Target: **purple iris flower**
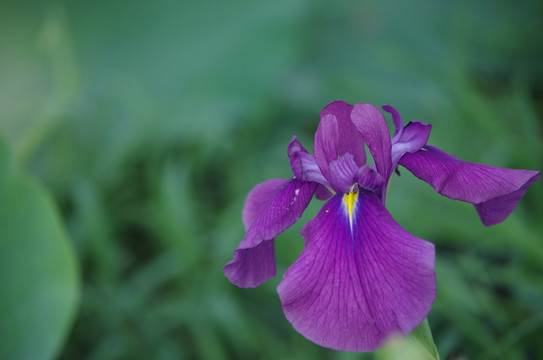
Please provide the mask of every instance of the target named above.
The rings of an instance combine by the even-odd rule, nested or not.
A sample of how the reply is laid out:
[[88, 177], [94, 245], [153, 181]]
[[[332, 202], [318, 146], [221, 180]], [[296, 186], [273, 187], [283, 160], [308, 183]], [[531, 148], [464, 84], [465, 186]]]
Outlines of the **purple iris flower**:
[[[223, 271], [230, 281], [240, 287], [256, 287], [276, 274], [273, 239], [297, 221], [313, 197], [327, 201], [317, 215], [301, 230], [306, 245], [299, 257], [287, 271], [277, 289], [285, 315], [295, 329], [308, 339], [322, 346], [344, 351], [372, 351], [380, 347], [389, 336], [407, 334], [420, 324], [429, 313], [436, 294], [435, 259], [434, 245], [407, 232], [394, 220], [385, 207], [388, 183], [397, 166], [401, 165], [426, 182], [442, 195], [474, 204], [483, 224], [488, 226], [505, 221], [529, 186], [541, 176], [539, 171], [515, 170], [464, 162], [427, 143], [432, 125], [411, 121], [404, 127], [399, 113], [389, 105], [382, 108], [392, 115], [395, 131], [391, 140], [385, 118], [379, 109], [369, 104], [350, 105], [336, 100], [323, 109], [315, 138], [313, 156], [293, 137], [288, 147], [288, 155], [294, 176], [289, 179], [271, 179], [255, 186], [248, 195], [242, 213], [246, 234]], [[364, 147], [366, 143], [373, 158], [373, 166], [367, 163]]]

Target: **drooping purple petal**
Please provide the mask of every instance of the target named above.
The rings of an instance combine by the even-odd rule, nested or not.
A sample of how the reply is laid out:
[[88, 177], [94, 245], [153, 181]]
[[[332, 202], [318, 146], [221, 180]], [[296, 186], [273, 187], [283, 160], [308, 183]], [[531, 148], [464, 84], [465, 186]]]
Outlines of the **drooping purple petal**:
[[351, 188], [356, 181], [355, 179], [359, 166], [355, 161], [353, 155], [347, 152], [338, 159], [333, 161], [329, 164], [330, 178], [331, 184], [333, 188], [340, 192], [347, 193], [351, 191]]
[[389, 105], [385, 105], [381, 107], [385, 111], [391, 114], [393, 118], [393, 120], [395, 127], [395, 132], [392, 140], [392, 144], [396, 143], [399, 139], [401, 136], [403, 132], [403, 121], [400, 115], [396, 109]]
[[286, 180], [278, 179], [273, 179], [257, 185], [248, 195], [242, 215], [244, 223], [248, 229], [244, 238], [233, 254], [234, 259], [223, 267], [223, 272], [232, 283], [240, 287], [256, 287], [276, 274], [273, 239], [298, 220], [309, 203], [318, 184], [311, 182], [302, 182], [295, 179]]
[[351, 114], [353, 106], [343, 101], [335, 101], [328, 104], [321, 112], [321, 119], [327, 115], [331, 114], [335, 116], [337, 120], [339, 141], [336, 155], [340, 157], [345, 154], [348, 153], [352, 154], [356, 163], [360, 166], [366, 163], [366, 159], [364, 147], [364, 141], [358, 134], [351, 120]]
[[358, 171], [356, 175], [357, 183], [363, 188], [370, 191], [377, 192], [380, 187], [384, 184], [386, 180], [375, 170], [369, 165], [365, 164], [365, 165], [361, 167]]
[[411, 122], [405, 127], [400, 135], [392, 145], [392, 166], [395, 168], [400, 158], [406, 153], [411, 153], [419, 151], [423, 147], [425, 146], [428, 140], [432, 126], [429, 124], [414, 121]]
[[351, 118], [355, 126], [364, 139], [370, 150], [372, 156], [374, 160], [377, 171], [387, 180], [392, 172], [391, 155], [391, 143], [389, 131], [384, 117], [380, 110], [371, 104], [359, 104], [355, 105], [351, 114]]
[[358, 194], [337, 194], [326, 203], [314, 220], [310, 221], [302, 232], [307, 245], [298, 259], [286, 272], [283, 280], [277, 289], [287, 318], [298, 332], [319, 345], [343, 351], [371, 351], [379, 348], [390, 335], [406, 334], [414, 329], [427, 316], [435, 297], [436, 285], [434, 269], [434, 245], [416, 237], [406, 231], [396, 223], [375, 194], [363, 191]]
[[288, 147], [288, 154], [292, 170], [296, 178], [301, 181], [311, 181], [316, 182], [325, 186], [330, 186], [328, 182], [324, 177], [321, 172], [313, 156], [308, 153], [307, 151], [296, 138], [294, 135]]
[[514, 209], [530, 185], [541, 177], [541, 173], [538, 171], [507, 169], [461, 161], [439, 149], [432, 146], [428, 146], [418, 152], [405, 154], [398, 163], [405, 167], [417, 177], [427, 182], [439, 193], [452, 199], [465, 201], [474, 204], [483, 224], [490, 226], [504, 221]]

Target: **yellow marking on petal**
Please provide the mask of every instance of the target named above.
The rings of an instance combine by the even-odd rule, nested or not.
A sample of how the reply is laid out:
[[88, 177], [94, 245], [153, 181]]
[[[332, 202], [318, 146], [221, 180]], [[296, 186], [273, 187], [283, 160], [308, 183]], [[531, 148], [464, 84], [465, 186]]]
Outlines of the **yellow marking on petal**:
[[353, 213], [356, 203], [356, 201], [358, 197], [358, 192], [352, 191], [348, 194], [344, 194], [343, 202], [345, 203], [346, 209], [348, 213], [351, 230], [352, 232], [352, 221]]

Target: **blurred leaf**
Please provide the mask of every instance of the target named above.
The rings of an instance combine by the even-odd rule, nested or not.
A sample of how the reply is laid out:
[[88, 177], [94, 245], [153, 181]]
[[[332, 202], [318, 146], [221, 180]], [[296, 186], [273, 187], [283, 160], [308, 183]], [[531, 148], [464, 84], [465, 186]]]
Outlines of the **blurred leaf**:
[[10, 144], [15, 157], [24, 162], [32, 158], [41, 145], [63, 122], [67, 111], [77, 97], [79, 89], [79, 77], [71, 34], [68, 27], [66, 15], [63, 8], [57, 5], [44, 5], [44, 13], [31, 18], [35, 24], [30, 32], [22, 31], [10, 31], [12, 24], [4, 22], [7, 17], [18, 23], [29, 16], [22, 5], [3, 8], [0, 17], [0, 32], [8, 34], [9, 41], [19, 45], [7, 51], [3, 47], [2, 51], [12, 53], [9, 57], [0, 57], [0, 77], [5, 78], [0, 87], [0, 130], [6, 135], [6, 142]]
[[0, 227], [2, 234], [0, 241], [0, 286], [2, 293], [0, 300], [0, 359], [53, 359], [61, 348], [76, 309], [78, 277], [75, 258], [64, 229], [60, 222], [50, 197], [45, 190], [15, 169], [5, 147], [0, 142]]
[[404, 339], [393, 338], [388, 343], [386, 347], [377, 353], [377, 358], [381, 360], [409, 359], [418, 360], [440, 360], [439, 355], [436, 347], [434, 343], [430, 328], [426, 318], [423, 322]]
[[427, 350], [430, 356], [434, 359], [439, 359], [439, 355], [435, 344], [433, 338], [429, 324], [426, 318], [419, 326], [408, 335], [408, 337], [411, 337], [417, 341], [421, 346]]
[[186, 266], [190, 266], [202, 257], [202, 245], [194, 240], [195, 236], [194, 231], [196, 211], [193, 202], [192, 195], [189, 191], [188, 184], [188, 170], [177, 166], [173, 162], [169, 162], [164, 165], [161, 175], [155, 175], [159, 182], [157, 185], [157, 195], [152, 198], [154, 201], [149, 212], [150, 217], [157, 232], [160, 241], [177, 253], [181, 262]]

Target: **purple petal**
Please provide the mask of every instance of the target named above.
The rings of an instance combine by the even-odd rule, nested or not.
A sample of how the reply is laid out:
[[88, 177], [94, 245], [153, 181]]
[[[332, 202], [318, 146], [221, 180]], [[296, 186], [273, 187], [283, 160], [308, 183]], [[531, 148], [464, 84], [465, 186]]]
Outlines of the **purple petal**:
[[358, 171], [356, 176], [357, 182], [361, 187], [370, 191], [378, 192], [378, 189], [385, 183], [385, 179], [376, 171], [371, 167], [366, 164], [361, 167]]
[[314, 151], [314, 157], [319, 168], [326, 179], [330, 181], [329, 163], [339, 158], [337, 153], [339, 136], [337, 120], [334, 115], [328, 114], [329, 115], [322, 116], [319, 125], [315, 134]]
[[287, 152], [289, 157], [290, 164], [294, 175], [296, 178], [301, 179], [303, 171], [303, 165], [302, 160], [300, 157], [300, 153], [307, 153], [307, 151], [296, 138], [296, 136], [292, 136], [291, 142], [289, 144]]
[[381, 108], [385, 111], [391, 114], [393, 118], [393, 120], [395, 127], [395, 132], [392, 140], [392, 144], [393, 144], [398, 141], [401, 136], [403, 132], [403, 121], [400, 115], [396, 109], [389, 105], [385, 105]]
[[359, 131], [367, 144], [373, 157], [377, 171], [387, 180], [392, 173], [391, 152], [391, 143], [389, 131], [384, 117], [378, 108], [370, 104], [356, 104], [351, 114], [351, 118], [358, 131]]
[[523, 197], [528, 187], [541, 177], [541, 173], [537, 171], [509, 169], [477, 164], [461, 161], [437, 148], [429, 146], [415, 153], [406, 154], [400, 159], [399, 164], [405, 167], [417, 177], [427, 182], [439, 193], [452, 199], [465, 201], [474, 204], [483, 224], [490, 226], [504, 221], [514, 209], [519, 200]]
[[340, 192], [347, 193], [351, 191], [351, 188], [356, 182], [355, 178], [359, 167], [355, 161], [353, 155], [347, 153], [342, 156], [338, 159], [333, 161], [329, 164], [330, 178], [332, 187], [336, 190]]
[[332, 196], [333, 195], [331, 191], [325, 186], [323, 185], [319, 185], [316, 190], [315, 195], [316, 198], [320, 200], [326, 200]]
[[300, 142], [295, 139], [294, 135], [288, 147], [288, 154], [292, 170], [296, 178], [301, 181], [311, 181], [316, 182], [325, 186], [329, 186], [329, 184], [322, 174], [313, 156], [308, 153], [306, 149], [302, 146]]
[[360, 192], [358, 196], [351, 194], [337, 194], [326, 203], [315, 219], [309, 222], [302, 232], [306, 242], [306, 247], [298, 259], [286, 272], [278, 290], [286, 317], [297, 331], [319, 345], [343, 351], [371, 351], [380, 347], [389, 336], [408, 333], [421, 323], [430, 310], [435, 297], [436, 285], [434, 269], [434, 245], [416, 237], [406, 231], [395, 222], [376, 195], [369, 192]]
[[414, 121], [416, 122], [411, 122], [406, 126], [401, 134], [392, 145], [392, 166], [395, 168], [399, 160], [405, 153], [413, 153], [418, 151], [427, 144], [432, 126], [429, 124]]
[[295, 179], [287, 180], [273, 179], [258, 185], [250, 192], [247, 198], [243, 213], [243, 219], [246, 226], [250, 224], [244, 238], [233, 254], [234, 259], [223, 267], [223, 272], [232, 283], [240, 287], [255, 287], [274, 276], [276, 272], [273, 248], [273, 239], [298, 220], [309, 203], [318, 184], [311, 182], [301, 182]]
[[335, 116], [337, 120], [339, 141], [336, 154], [339, 157], [347, 153], [352, 154], [356, 163], [360, 166], [366, 163], [366, 159], [364, 147], [364, 142], [363, 138], [359, 136], [351, 120], [351, 113], [354, 106], [342, 101], [335, 101], [328, 104], [321, 112], [321, 119], [326, 115], [331, 114]]

